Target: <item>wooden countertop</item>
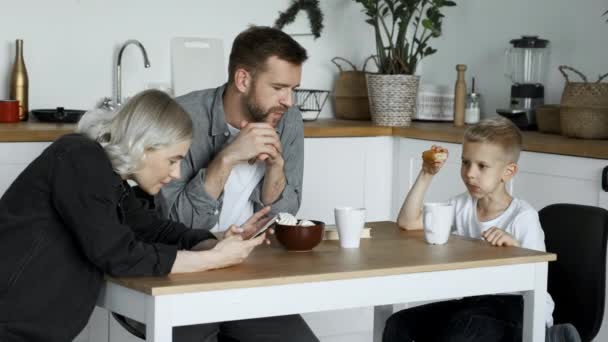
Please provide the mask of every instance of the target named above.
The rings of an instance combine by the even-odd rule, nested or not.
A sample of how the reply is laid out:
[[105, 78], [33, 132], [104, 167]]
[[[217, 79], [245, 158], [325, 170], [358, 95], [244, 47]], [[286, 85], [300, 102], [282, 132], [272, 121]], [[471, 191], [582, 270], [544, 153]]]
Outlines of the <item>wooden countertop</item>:
[[33, 121], [27, 121], [29, 122], [9, 123], [0, 123], [0, 142], [46, 142], [53, 141], [63, 135], [74, 132], [76, 125], [74, 124], [66, 124], [44, 123]]
[[392, 222], [377, 222], [368, 224], [372, 229], [372, 239], [361, 239], [360, 249], [341, 249], [337, 240], [324, 241], [311, 252], [288, 252], [276, 243], [256, 248], [244, 263], [228, 268], [198, 273], [178, 274], [161, 277], [125, 278], [108, 278], [109, 281], [152, 295], [160, 295], [226, 289], [267, 286], [403, 274], [438, 271], [552, 261], [556, 260], [555, 254], [517, 248], [496, 248], [483, 241], [451, 236], [447, 244], [430, 246], [426, 243], [422, 231], [402, 231]]
[[[327, 119], [310, 122], [305, 122], [304, 127], [305, 138], [326, 137], [362, 137], [385, 136], [397, 136], [407, 138], [456, 143], [462, 143], [464, 128], [455, 127], [450, 123], [428, 122], [414, 122], [408, 127], [397, 127], [375, 126], [369, 121], [355, 121]], [[534, 131], [524, 131], [524, 150], [526, 151], [566, 155], [602, 159], [608, 159], [608, 140], [590, 140], [569, 138], [554, 134], [546, 134]], [[39, 142], [52, 141], [62, 135], [73, 132], [75, 128], [75, 124], [60, 124], [42, 123], [30, 121], [21, 123], [0, 124], [0, 142]]]

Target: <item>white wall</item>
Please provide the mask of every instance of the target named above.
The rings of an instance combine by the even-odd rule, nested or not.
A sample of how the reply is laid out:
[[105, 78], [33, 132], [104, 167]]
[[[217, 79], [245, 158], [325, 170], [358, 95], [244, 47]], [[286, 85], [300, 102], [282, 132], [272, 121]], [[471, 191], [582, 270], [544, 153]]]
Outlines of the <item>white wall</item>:
[[[142, 89], [150, 82], [171, 82], [169, 39], [178, 36], [201, 37], [217, 37], [224, 40], [226, 64], [233, 38], [250, 24], [272, 25], [279, 12], [287, 8], [291, 0], [224, 0], [220, 1], [202, 0], [103, 0], [0, 0], [0, 99], [8, 97], [9, 76], [14, 57], [14, 38], [24, 38], [25, 60], [30, 80], [30, 108], [53, 108], [59, 106], [70, 108], [90, 108], [102, 97], [112, 95], [115, 51], [129, 38], [141, 40], [149, 55], [152, 68], [144, 69], [141, 55], [136, 47], [129, 47], [123, 56], [123, 94], [129, 96]], [[350, 0], [322, 1], [325, 27], [320, 38], [314, 41], [312, 36], [295, 37], [309, 52], [310, 58], [304, 67], [302, 87], [325, 89], [331, 89], [337, 69], [329, 60], [335, 56], [346, 56], [360, 64], [372, 48], [372, 33], [363, 22], [363, 17], [358, 4]], [[301, 13], [296, 23], [286, 28], [285, 32], [310, 32], [305, 14]], [[326, 104], [324, 115], [331, 115], [331, 106]]]
[[467, 83], [470, 88], [470, 77], [476, 76], [476, 88], [481, 92], [484, 99], [484, 113], [493, 115], [496, 108], [507, 106], [510, 93], [510, 84], [503, 76], [504, 51], [509, 46], [509, 40], [531, 34], [550, 40], [551, 48], [548, 81], [546, 85], [546, 103], [559, 103], [564, 84], [564, 79], [556, 68], [562, 64], [570, 65], [582, 71], [591, 79], [596, 80], [599, 73], [608, 73], [608, 25], [605, 21], [608, 17], [600, 17], [608, 8], [608, 0], [585, 0], [581, 1], [563, 0], [460, 0], [458, 6], [447, 10], [444, 25], [444, 35], [435, 41], [434, 45], [438, 50], [437, 54], [427, 58], [419, 71], [424, 81], [453, 85], [456, 77], [455, 65], [459, 63], [468, 64]]
[[[52, 108], [59, 106], [74, 108], [89, 108], [102, 97], [112, 95], [113, 66], [116, 49], [128, 38], [140, 39], [148, 51], [152, 67], [144, 70], [138, 50], [132, 46], [126, 50], [123, 60], [123, 92], [128, 96], [142, 89], [150, 82], [171, 82], [169, 41], [174, 36], [216, 37], [223, 38], [226, 60], [234, 36], [249, 24], [272, 24], [280, 11], [286, 9], [291, 0], [176, 0], [172, 1], [150, 0], [51, 0], [0, 0], [0, 98], [8, 98], [8, 80], [14, 54], [14, 38], [24, 38], [25, 58], [30, 79], [30, 108]], [[524, 34], [536, 34], [551, 41], [550, 75], [547, 85], [547, 102], [558, 102], [565, 82], [557, 70], [559, 64], [573, 65], [594, 79], [601, 72], [608, 72], [608, 25], [600, 15], [608, 8], [607, 0], [587, 0], [574, 2], [570, 0], [460, 0], [458, 6], [445, 11], [444, 35], [433, 43], [438, 53], [424, 60], [419, 71], [425, 82], [453, 85], [456, 76], [455, 65], [460, 62], [469, 65], [468, 78], [476, 76], [479, 91], [483, 94], [486, 113], [494, 113], [495, 109], [507, 105], [510, 85], [503, 76], [503, 54], [509, 40]], [[311, 36], [295, 37], [308, 50], [311, 57], [304, 67], [302, 87], [331, 89], [338, 70], [329, 60], [335, 56], [344, 56], [360, 66], [365, 57], [372, 53], [374, 45], [371, 26], [365, 24], [360, 5], [351, 0], [321, 0], [325, 27], [320, 39], [314, 40]], [[286, 32], [301, 32], [308, 28], [303, 13], [293, 25], [286, 28]], [[333, 116], [329, 101], [321, 116]]]

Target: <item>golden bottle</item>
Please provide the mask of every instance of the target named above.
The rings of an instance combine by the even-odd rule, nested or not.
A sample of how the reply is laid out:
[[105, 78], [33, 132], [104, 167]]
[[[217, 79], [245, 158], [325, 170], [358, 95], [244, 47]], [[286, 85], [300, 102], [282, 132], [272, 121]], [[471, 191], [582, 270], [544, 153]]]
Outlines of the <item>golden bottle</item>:
[[23, 56], [23, 40], [19, 39], [16, 42], [16, 53], [11, 76], [10, 87], [10, 99], [19, 101], [19, 119], [22, 121], [28, 121], [28, 87], [29, 85], [27, 72]]

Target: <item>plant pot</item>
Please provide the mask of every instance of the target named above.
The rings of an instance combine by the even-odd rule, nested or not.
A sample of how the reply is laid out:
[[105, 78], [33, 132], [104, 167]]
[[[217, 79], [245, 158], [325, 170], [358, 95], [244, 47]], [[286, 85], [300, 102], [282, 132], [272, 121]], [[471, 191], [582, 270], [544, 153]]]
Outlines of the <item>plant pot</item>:
[[409, 126], [413, 117], [416, 112], [416, 105], [420, 76], [410, 75], [392, 75], [366, 74], [367, 84], [372, 122], [376, 125], [387, 126]]

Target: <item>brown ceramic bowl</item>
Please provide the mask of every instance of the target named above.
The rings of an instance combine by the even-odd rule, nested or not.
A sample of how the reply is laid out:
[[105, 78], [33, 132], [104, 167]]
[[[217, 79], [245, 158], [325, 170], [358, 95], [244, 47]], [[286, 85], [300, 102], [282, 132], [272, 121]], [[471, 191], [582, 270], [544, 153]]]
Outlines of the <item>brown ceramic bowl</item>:
[[319, 221], [309, 220], [316, 225], [306, 227], [286, 225], [276, 224], [274, 228], [276, 238], [283, 247], [290, 251], [310, 251], [320, 243], [323, 239], [325, 223]]

